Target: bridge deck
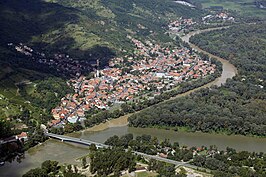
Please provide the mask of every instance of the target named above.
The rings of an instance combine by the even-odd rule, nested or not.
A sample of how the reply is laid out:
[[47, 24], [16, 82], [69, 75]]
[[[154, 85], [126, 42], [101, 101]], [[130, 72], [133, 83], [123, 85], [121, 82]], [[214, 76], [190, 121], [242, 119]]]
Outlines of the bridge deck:
[[[58, 139], [62, 141], [64, 141], [76, 143], [85, 145], [90, 146], [91, 144], [95, 144], [97, 148], [107, 148], [111, 146], [105, 145], [105, 144], [92, 141], [78, 138], [70, 137], [62, 135], [60, 135], [49, 133], [45, 133], [45, 135], [50, 137], [53, 138]], [[203, 169], [203, 168], [192, 165], [187, 162], [182, 162], [169, 159], [160, 157], [159, 156], [146, 154], [141, 152], [133, 151], [134, 154], [140, 155], [147, 158], [153, 159], [164, 162], [172, 164], [178, 166], [185, 166], [190, 168], [199, 169]]]
[[58, 139], [62, 141], [64, 141], [76, 143], [85, 145], [90, 146], [91, 144], [95, 144], [96, 146], [101, 148], [105, 147], [106, 148], [110, 146], [101, 143], [95, 142], [88, 140], [78, 138], [70, 137], [67, 136], [54, 134], [50, 133], [46, 133], [45, 135], [50, 137], [53, 138]]

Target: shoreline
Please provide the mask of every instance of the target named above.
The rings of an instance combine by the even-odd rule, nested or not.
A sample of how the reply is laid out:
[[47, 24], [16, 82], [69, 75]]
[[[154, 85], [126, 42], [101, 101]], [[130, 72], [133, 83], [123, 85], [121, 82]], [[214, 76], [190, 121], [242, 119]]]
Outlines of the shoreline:
[[[221, 30], [219, 29], [230, 28], [228, 27], [219, 27], [217, 28], [212, 28], [201, 30], [193, 31], [182, 37], [180, 37], [182, 41], [188, 43], [192, 49], [195, 49], [206, 54], [212, 58], [213, 58], [221, 62], [223, 66], [222, 65], [223, 69], [221, 76], [218, 77], [214, 80], [201, 86], [188, 91], [177, 95], [170, 98], [159, 103], [158, 104], [167, 102], [180, 97], [189, 95], [189, 94], [201, 89], [210, 87], [214, 85], [220, 86], [226, 82], [226, 79], [234, 77], [238, 73], [237, 68], [228, 61], [218, 56], [216, 56], [208, 52], [201, 49], [195, 45], [189, 42], [189, 39], [193, 36], [197, 34], [198, 34], [215, 30]], [[115, 119], [107, 120], [107, 121], [83, 130], [77, 132], [87, 131], [85, 132], [96, 132], [105, 130], [109, 128], [115, 127], [119, 127], [128, 125], [128, 118], [134, 113], [130, 113]], [[226, 72], [224, 67], [229, 65], [233, 68], [233, 73], [224, 80], [222, 79], [223, 72]], [[137, 113], [143, 110], [150, 108], [151, 107], [148, 107], [136, 112], [135, 113]], [[169, 127], [170, 130], [173, 127]]]
[[128, 117], [133, 114], [131, 113], [132, 114], [128, 114], [115, 119], [111, 119], [97, 125], [95, 125], [89, 128], [83, 129], [85, 130], [77, 131], [80, 132], [84, 131], [89, 132], [96, 132], [105, 130], [109, 128], [118, 127], [127, 126], [128, 124]]
[[[239, 137], [252, 138], [261, 139], [265, 139], [266, 137], [266, 136], [258, 136], [250, 134], [245, 135], [241, 134], [237, 134], [231, 133], [231, 134], [226, 131], [221, 131], [217, 132], [213, 131], [209, 132], [196, 131], [192, 131], [187, 127], [172, 127], [154, 126], [151, 126], [143, 128], [145, 129], [149, 129], [162, 130], [180, 133], [195, 134], [195, 133], [199, 134], [214, 135], [218, 136]], [[134, 128], [141, 128], [139, 127], [131, 127]]]

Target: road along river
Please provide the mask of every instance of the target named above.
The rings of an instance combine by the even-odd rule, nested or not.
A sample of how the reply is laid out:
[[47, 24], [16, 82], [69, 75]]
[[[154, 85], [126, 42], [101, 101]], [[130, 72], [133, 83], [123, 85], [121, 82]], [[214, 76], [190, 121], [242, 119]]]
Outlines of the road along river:
[[[198, 147], [202, 145], [208, 146], [213, 145], [217, 145], [217, 147], [223, 149], [227, 147], [227, 146], [232, 147], [238, 150], [242, 150], [262, 152], [266, 152], [266, 138], [257, 138], [241, 136], [230, 136], [213, 134], [199, 133], [178, 132], [167, 130], [148, 128], [133, 128], [127, 126], [127, 116], [112, 120], [81, 132], [71, 134], [70, 136], [79, 137], [97, 142], [103, 142], [111, 136], [116, 135], [120, 136], [130, 132], [135, 136], [146, 134], [153, 136], [157, 136], [160, 140], [167, 138], [172, 142], [177, 141], [182, 145], [194, 146]], [[24, 159], [20, 160], [15, 160], [11, 163], [7, 162], [4, 166], [0, 167], [0, 177], [13, 177], [20, 176], [32, 168], [39, 167], [42, 162], [46, 160], [56, 160], [63, 163], [81, 164], [75, 160], [88, 153], [87, 147], [69, 143], [65, 143], [51, 139], [40, 145], [35, 147], [25, 152]], [[205, 53], [212, 57], [217, 59], [223, 63], [223, 71], [221, 76], [214, 81], [201, 87], [199, 88], [207, 87], [214, 85], [220, 86], [220, 85], [225, 83], [226, 79], [231, 78], [237, 74], [237, 71], [235, 67], [227, 61], [221, 58], [212, 55], [200, 49], [192, 44], [190, 44], [192, 48]], [[207, 29], [209, 30], [198, 31], [190, 33], [182, 38], [185, 41], [189, 41], [190, 37], [196, 34], [212, 30], [214, 29]], [[186, 95], [194, 91], [200, 89], [198, 88], [175, 97], [175, 98]]]

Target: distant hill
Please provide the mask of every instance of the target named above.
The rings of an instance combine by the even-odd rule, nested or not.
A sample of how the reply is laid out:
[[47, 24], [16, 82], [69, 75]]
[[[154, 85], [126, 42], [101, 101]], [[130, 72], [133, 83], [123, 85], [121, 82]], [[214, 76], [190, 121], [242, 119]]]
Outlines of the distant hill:
[[266, 1], [264, 0], [186, 0], [198, 6], [204, 8], [202, 9], [209, 8], [213, 10], [220, 10], [218, 9], [230, 10], [234, 12], [237, 12], [239, 16], [240, 15], [245, 18], [258, 18], [264, 20], [266, 19]]
[[[175, 19], [182, 16], [187, 17], [200, 18], [202, 13], [200, 9], [192, 8], [178, 4], [170, 0], [150, 0], [148, 1], [138, 0], [44, 0], [0, 0], [0, 49], [0, 117], [13, 117], [11, 116], [23, 117], [23, 112], [30, 110], [34, 118], [45, 121], [49, 112], [45, 109], [45, 105], [54, 105], [60, 98], [60, 94], [63, 94], [61, 89], [66, 87], [65, 82], [53, 75], [52, 70], [36, 64], [31, 61], [26, 57], [19, 54], [10, 48], [7, 44], [11, 43], [16, 44], [22, 43], [31, 47], [36, 51], [43, 52], [48, 55], [52, 55], [55, 53], [63, 53], [68, 54], [75, 59], [93, 61], [100, 59], [102, 65], [106, 65], [108, 60], [115, 55], [119, 55], [121, 49], [131, 50], [133, 46], [126, 36], [129, 35], [139, 38], [151, 40], [155, 40], [162, 43], [169, 42], [173, 43], [172, 39], [167, 36], [164, 28], [170, 19]], [[32, 99], [26, 95], [33, 95], [37, 99]], [[43, 83], [48, 87], [39, 87]], [[21, 81], [26, 84], [20, 85]]]
[[[200, 11], [196, 9], [177, 4], [171, 1], [153, 0], [149, 1], [131, 0], [116, 1], [114, 0], [78, 0], [49, 0], [45, 1], [39, 0], [4, 0], [0, 2], [0, 26], [1, 46], [5, 46], [8, 42], [18, 43], [20, 42], [29, 44], [40, 48], [55, 52], [54, 51], [68, 52], [80, 58], [88, 56], [86, 51], [96, 46], [106, 46], [111, 49], [118, 50], [121, 48], [130, 48], [131, 44], [126, 39], [126, 35], [131, 33], [136, 35], [154, 38], [164, 41], [168, 37], [163, 35], [162, 25], [166, 24], [169, 19], [182, 16], [187, 17], [200, 17]], [[143, 29], [139, 28], [143, 25]]]

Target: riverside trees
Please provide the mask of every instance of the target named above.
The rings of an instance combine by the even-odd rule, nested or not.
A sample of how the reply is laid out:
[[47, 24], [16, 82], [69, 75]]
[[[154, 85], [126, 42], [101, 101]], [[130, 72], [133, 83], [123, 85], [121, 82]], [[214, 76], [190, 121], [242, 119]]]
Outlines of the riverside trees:
[[[192, 147], [180, 146], [178, 142], [170, 143], [169, 140], [159, 141], [156, 137], [152, 137], [148, 135], [137, 136], [135, 139], [131, 137], [131, 133], [120, 137], [114, 136], [110, 138], [104, 143], [113, 146], [126, 148], [152, 155], [163, 154], [165, 158], [171, 159], [177, 161], [183, 161], [192, 163], [194, 165], [212, 170], [213, 176], [245, 176], [249, 177], [254, 176], [266, 176], [266, 154], [262, 153], [263, 152], [259, 153], [243, 151], [237, 152], [235, 149], [227, 147], [225, 150], [220, 150], [214, 145], [208, 148], [203, 146], [198, 148]], [[182, 176], [182, 174], [175, 174], [173, 166], [160, 162], [153, 160], [149, 160], [149, 170], [153, 170], [157, 172], [163, 176]]]
[[219, 88], [213, 87], [210, 89], [203, 89], [192, 94], [184, 98], [180, 98], [157, 105], [151, 107], [129, 117], [129, 125], [136, 127], [147, 127], [151, 126], [172, 127], [188, 127], [191, 131], [214, 132], [223, 132], [229, 134], [236, 134], [262, 136], [266, 136], [266, 104], [265, 100], [266, 96], [266, 77], [265, 73], [266, 69], [265, 57], [266, 45], [265, 41], [266, 37], [266, 23], [261, 24], [241, 25], [220, 31], [214, 31], [209, 33], [205, 33], [192, 37], [192, 42], [209, 52], [227, 59], [231, 62], [238, 68], [239, 74], [232, 79], [229, 79], [226, 84]]
[[91, 154], [90, 153], [91, 164], [90, 169], [92, 173], [93, 174], [97, 172], [97, 175], [102, 176], [106, 176], [112, 173], [116, 174], [114, 175], [119, 175], [121, 171], [125, 170], [129, 170], [129, 172], [133, 171], [135, 167], [136, 163], [135, 164], [134, 156], [131, 151], [127, 151], [127, 152], [121, 148], [114, 148], [112, 149], [108, 149], [98, 150]]
[[[85, 175], [79, 174], [76, 169], [74, 173], [72, 170], [72, 166], [70, 165], [67, 167], [60, 167], [58, 162], [56, 161], [47, 160], [42, 163], [41, 168], [35, 168], [30, 170], [22, 176], [25, 177], [43, 177], [56, 176], [73, 177], [85, 177]], [[71, 168], [68, 168], [69, 167]]]

